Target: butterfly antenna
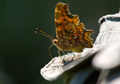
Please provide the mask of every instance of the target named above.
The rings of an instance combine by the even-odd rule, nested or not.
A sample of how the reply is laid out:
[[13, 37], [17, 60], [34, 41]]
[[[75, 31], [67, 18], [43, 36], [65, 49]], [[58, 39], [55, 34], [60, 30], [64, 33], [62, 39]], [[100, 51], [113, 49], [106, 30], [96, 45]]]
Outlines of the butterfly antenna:
[[[39, 31], [39, 32], [35, 31], [35, 33], [42, 35], [46, 37], [48, 37], [52, 39], [55, 39], [48, 34], [37, 28], [35, 29]], [[42, 33], [39, 33], [40, 31]]]

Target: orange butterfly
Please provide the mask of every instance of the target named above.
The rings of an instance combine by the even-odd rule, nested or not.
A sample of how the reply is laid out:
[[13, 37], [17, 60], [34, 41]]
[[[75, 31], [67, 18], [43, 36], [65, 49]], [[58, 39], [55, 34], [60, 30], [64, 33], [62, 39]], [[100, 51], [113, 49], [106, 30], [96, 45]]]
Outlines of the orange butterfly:
[[85, 27], [83, 23], [80, 23], [79, 17], [78, 15], [74, 15], [70, 14], [70, 13], [68, 9], [68, 4], [60, 3], [59, 2], [56, 6], [55, 11], [55, 21], [56, 35], [57, 39], [55, 39], [46, 33], [42, 31], [37, 28], [36, 29], [40, 32], [42, 33], [38, 33], [45, 36], [51, 38], [52, 43], [53, 43], [49, 48], [49, 52], [52, 59], [52, 57], [50, 51], [50, 47], [53, 45], [54, 45], [61, 51], [69, 51], [82, 52], [84, 48], [92, 48], [93, 46], [92, 41], [93, 41], [90, 37], [90, 35], [94, 32], [93, 30], [89, 30], [85, 29]]

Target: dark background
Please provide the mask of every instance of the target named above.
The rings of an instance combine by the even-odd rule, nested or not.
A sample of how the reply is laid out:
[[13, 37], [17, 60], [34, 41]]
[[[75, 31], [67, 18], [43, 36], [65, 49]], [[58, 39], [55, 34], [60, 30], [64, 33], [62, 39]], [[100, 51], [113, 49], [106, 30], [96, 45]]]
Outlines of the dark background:
[[[53, 82], [49, 82], [44, 79], [39, 73], [41, 68], [52, 59], [49, 57], [48, 48], [51, 44], [51, 40], [50, 39], [40, 35], [34, 33], [37, 26], [39, 28], [50, 35], [55, 38], [55, 32], [54, 15], [54, 11], [55, 7], [58, 2], [68, 3], [69, 5], [70, 12], [73, 14], [78, 14], [81, 22], [85, 22], [83, 23], [85, 24], [87, 29], [91, 29], [95, 30], [95, 33], [90, 37], [95, 40], [97, 35], [99, 31], [99, 27], [98, 20], [101, 16], [108, 14], [112, 14], [117, 13], [120, 6], [120, 0], [98, 0], [100, 1], [94, 0], [0, 0], [0, 84], [51, 84], [63, 84], [63, 78]], [[51, 50], [52, 56], [58, 56], [56, 47], [52, 47]]]

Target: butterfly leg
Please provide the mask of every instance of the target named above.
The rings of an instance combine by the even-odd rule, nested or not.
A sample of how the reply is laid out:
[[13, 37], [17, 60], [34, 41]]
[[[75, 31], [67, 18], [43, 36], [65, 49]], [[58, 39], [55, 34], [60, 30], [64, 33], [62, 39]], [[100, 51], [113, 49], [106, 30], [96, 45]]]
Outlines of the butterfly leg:
[[74, 52], [72, 52], [74, 57], [72, 57], [76, 59]]
[[64, 51], [62, 50], [61, 50], [64, 55], [65, 55]]
[[64, 60], [62, 58], [61, 53], [60, 55], [60, 50], [57, 50], [59, 55], [61, 58], [61, 64]]
[[62, 58], [61, 53], [60, 55], [60, 50], [57, 50], [60, 57]]
[[75, 56], [74, 51], [73, 53], [74, 58]]
[[51, 54], [50, 49], [53, 45], [52, 43], [48, 49], [51, 59], [53, 58]]

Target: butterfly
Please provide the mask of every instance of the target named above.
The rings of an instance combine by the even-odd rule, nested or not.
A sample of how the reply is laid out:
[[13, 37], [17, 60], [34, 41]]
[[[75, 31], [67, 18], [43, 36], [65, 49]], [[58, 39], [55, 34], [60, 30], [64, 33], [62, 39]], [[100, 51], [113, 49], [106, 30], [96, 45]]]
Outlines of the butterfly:
[[[90, 35], [94, 32], [93, 30], [89, 30], [85, 29], [85, 27], [83, 23], [80, 23], [79, 17], [78, 15], [74, 15], [70, 14], [68, 7], [68, 4], [62, 3], [60, 2], [56, 5], [55, 10], [55, 23], [56, 35], [56, 39], [55, 39], [46, 33], [37, 28], [36, 29], [41, 33], [38, 33], [47, 37], [51, 38], [52, 44], [50, 47], [49, 46], [49, 50], [52, 45], [55, 45], [58, 49], [59, 50], [63, 52], [64, 53], [63, 51], [67, 51], [82, 52], [84, 48], [92, 48], [93, 46], [92, 41], [94, 40], [90, 38]], [[49, 51], [51, 58], [52, 58], [50, 51], [50, 49]]]

